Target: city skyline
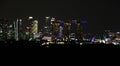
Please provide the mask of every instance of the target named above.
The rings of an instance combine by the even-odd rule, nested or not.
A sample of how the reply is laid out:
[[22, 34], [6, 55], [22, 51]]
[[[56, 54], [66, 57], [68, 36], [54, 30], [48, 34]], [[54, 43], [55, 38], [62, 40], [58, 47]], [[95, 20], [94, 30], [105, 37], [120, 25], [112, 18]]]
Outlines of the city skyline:
[[0, 17], [4, 17], [4, 16], [9, 18], [10, 17], [21, 17], [19, 18], [32, 15], [33, 16], [38, 17], [41, 21], [39, 22], [42, 22], [43, 21], [45, 16], [56, 16], [60, 18], [66, 19], [73, 18], [78, 18], [82, 19], [80, 18], [87, 20], [89, 24], [88, 28], [90, 28], [91, 32], [95, 30], [100, 30], [109, 29], [117, 31], [120, 31], [118, 28], [120, 28], [119, 25], [120, 25], [119, 22], [120, 22], [119, 18], [120, 12], [119, 14], [120, 9], [119, 11], [119, 5], [117, 1], [116, 0], [112, 1], [82, 1], [83, 0], [77, 1], [39, 1], [35, 0], [35, 1], [30, 0], [32, 1], [24, 0], [26, 1], [20, 0], [22, 1], [16, 0], [18, 1], [14, 0], [10, 0], [12, 1], [6, 0], [1, 0], [0, 3], [0, 9], [1, 7], [0, 13]]
[[[66, 21], [66, 20], [79, 20], [82, 23], [82, 21], [86, 21], [86, 23], [83, 25], [86, 26], [87, 31], [91, 33], [96, 33], [96, 32], [103, 32], [104, 30], [110, 30], [116, 32], [116, 31], [120, 31], [119, 29], [119, 24], [117, 24], [115, 23], [113, 24], [112, 23], [110, 24], [110, 23], [106, 24], [104, 22], [103, 24], [100, 24], [96, 22], [96, 23], [93, 24], [92, 22], [91, 23], [90, 20], [85, 18], [85, 17], [80, 17], [80, 18], [62, 18], [62, 17], [58, 17], [58, 16], [56, 17], [57, 20], [63, 20]], [[28, 22], [26, 21], [28, 17], [27, 15], [26, 17], [16, 17], [16, 18], [11, 17], [9, 18], [8, 17], [4, 19], [7, 20], [7, 22], [9, 24], [12, 23], [18, 19], [22, 19], [24, 24], [25, 23], [27, 25]], [[33, 17], [39, 21], [39, 28], [41, 28], [43, 24], [44, 25], [45, 22], [45, 17], [35, 17], [34, 15]], [[114, 27], [113, 25], [115, 25]], [[52, 15], [51, 18], [52, 18]], [[8, 18], [8, 19], [7, 18]]]
[[[36, 20], [38, 19], [32, 16], [29, 16], [29, 17], [22, 19], [24, 18], [16, 18], [11, 24], [9, 23], [8, 25], [9, 20], [8, 19], [6, 23], [6, 19], [2, 21], [0, 20], [1, 21], [0, 28], [0, 41], [14, 40], [17, 41], [46, 41], [46, 40], [48, 41], [47, 45], [50, 44], [54, 44], [56, 43], [53, 43], [57, 41], [59, 45], [59, 41], [62, 44], [67, 44], [65, 43], [63, 43], [67, 41], [67, 43], [68, 43], [72, 41], [76, 41], [77, 44], [79, 44], [78, 42], [80, 41], [80, 45], [87, 42], [92, 43], [98, 43], [111, 44], [111, 43], [115, 45], [119, 45], [120, 36], [120, 32], [113, 32], [110, 30], [98, 31], [100, 30], [96, 31], [95, 31], [91, 33], [89, 33], [89, 28], [86, 23], [88, 23], [85, 19], [77, 20], [78, 19], [73, 20], [69, 19], [71, 20], [60, 20], [55, 17], [55, 18], [48, 16], [43, 18], [45, 19], [45, 20], [43, 25], [40, 24], [42, 23], [38, 21], [40, 20]], [[40, 26], [43, 28], [38, 28], [38, 26]], [[44, 45], [44, 44], [45, 43], [41, 44]]]

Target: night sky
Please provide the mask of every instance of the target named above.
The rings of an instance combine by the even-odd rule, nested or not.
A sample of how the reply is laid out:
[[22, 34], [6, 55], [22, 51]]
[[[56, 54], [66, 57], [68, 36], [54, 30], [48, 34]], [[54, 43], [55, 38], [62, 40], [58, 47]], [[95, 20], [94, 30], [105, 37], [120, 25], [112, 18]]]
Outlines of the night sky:
[[105, 29], [112, 29], [114, 31], [120, 31], [120, 11], [119, 2], [116, 0], [111, 1], [109, 0], [104, 1], [98, 0], [100, 1], [96, 0], [78, 0], [80, 1], [73, 0], [69, 1], [65, 0], [64, 1], [58, 0], [54, 1], [50, 0], [48, 1], [42, 0], [44, 1], [40, 0], [0, 0], [0, 17], [6, 16], [9, 17], [23, 17], [31, 15], [34, 16], [38, 17], [43, 18], [46, 16], [56, 16], [62, 18], [68, 19], [73, 17], [74, 18], [81, 18], [83, 20], [87, 20], [88, 22], [88, 26], [90, 31], [92, 32], [97, 31], [101, 31]]

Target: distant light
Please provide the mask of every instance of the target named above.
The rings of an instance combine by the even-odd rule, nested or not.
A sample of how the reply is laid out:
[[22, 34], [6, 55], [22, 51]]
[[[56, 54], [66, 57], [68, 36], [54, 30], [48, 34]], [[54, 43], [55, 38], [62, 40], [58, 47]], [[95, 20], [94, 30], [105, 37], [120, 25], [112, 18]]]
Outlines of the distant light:
[[52, 21], [51, 24], [53, 24]]
[[83, 43], [80, 43], [80, 45], [83, 45]]
[[29, 32], [26, 32], [26, 35], [29, 35]]
[[49, 34], [52, 35], [52, 33]]
[[31, 41], [33, 39], [31, 38], [28, 40]]
[[2, 31], [1, 29], [0, 33], [2, 33]]
[[112, 35], [108, 35], [111, 37], [112, 37]]
[[120, 34], [120, 32], [117, 32], [117, 34]]
[[111, 42], [115, 45], [119, 45], [120, 43], [118, 42]]
[[103, 40], [102, 41], [105, 45], [105, 40]]
[[25, 26], [27, 27], [25, 28], [29, 30], [31, 28], [29, 26]]
[[49, 46], [45, 46], [48, 48], [49, 48]]
[[20, 22], [22, 22], [22, 19], [19, 19]]
[[110, 39], [111, 38], [106, 38], [105, 41], [109, 41]]
[[50, 42], [52, 40], [47, 40]]
[[29, 16], [29, 19], [33, 19], [33, 17], [31, 16]]
[[44, 28], [48, 28], [46, 25]]
[[44, 46], [46, 44], [44, 43], [41, 45]]
[[74, 39], [77, 41], [78, 41], [78, 39]]
[[44, 18], [49, 19], [51, 17], [46, 17]]
[[12, 28], [14, 26], [11, 25], [8, 27]]
[[38, 23], [38, 20], [34, 20], [35, 23]]
[[51, 21], [55, 21], [55, 18], [52, 18]]

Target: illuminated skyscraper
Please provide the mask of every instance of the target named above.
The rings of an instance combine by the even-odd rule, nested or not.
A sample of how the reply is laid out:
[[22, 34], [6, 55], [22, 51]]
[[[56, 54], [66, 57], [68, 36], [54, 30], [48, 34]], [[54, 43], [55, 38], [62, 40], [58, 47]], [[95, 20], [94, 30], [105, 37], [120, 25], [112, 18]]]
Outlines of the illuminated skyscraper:
[[34, 20], [32, 25], [31, 28], [31, 32], [34, 38], [34, 35], [38, 33], [38, 21], [36, 20]]
[[74, 37], [74, 40], [82, 40], [82, 31], [81, 27], [82, 27], [79, 21], [77, 20], [72, 20], [70, 24], [70, 36], [73, 40]]
[[64, 37], [63, 33], [64, 27], [63, 28], [64, 22], [65, 21], [58, 20], [58, 30], [57, 39], [61, 41], [61, 39], [62, 41]]
[[8, 34], [7, 39], [12, 39], [13, 41], [14, 37], [14, 29], [13, 24], [9, 24], [7, 29], [8, 29], [7, 34], [7, 36]]
[[58, 32], [59, 24], [55, 18], [53, 18], [51, 19], [52, 29], [52, 41], [56, 40], [57, 38]]
[[32, 16], [29, 16], [27, 22], [27, 27], [26, 25], [27, 32], [26, 33], [27, 37], [26, 35], [27, 39], [28, 40], [32, 40], [33, 36], [32, 29], [31, 30], [34, 19]]
[[44, 36], [50, 36], [51, 30], [51, 24], [50, 17], [45, 17], [45, 22], [43, 26], [42, 31]]
[[19, 39], [20, 40], [21, 40], [25, 39], [24, 32], [25, 32], [24, 29], [23, 20], [22, 19], [18, 19], [18, 33], [19, 37], [18, 35]]
[[31, 28], [31, 32], [34, 34], [38, 33], [38, 21], [36, 20], [34, 20]]

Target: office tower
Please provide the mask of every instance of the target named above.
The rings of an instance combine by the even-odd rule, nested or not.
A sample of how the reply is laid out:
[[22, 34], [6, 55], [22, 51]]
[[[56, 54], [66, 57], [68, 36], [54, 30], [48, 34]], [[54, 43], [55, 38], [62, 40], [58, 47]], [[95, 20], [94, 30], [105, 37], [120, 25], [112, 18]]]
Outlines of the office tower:
[[18, 20], [14, 21], [14, 26], [15, 38], [16, 41], [21, 40], [24, 38], [23, 33], [23, 28], [22, 19], [16, 19]]
[[18, 19], [18, 36], [19, 40], [25, 40], [25, 34], [24, 36], [25, 28], [24, 30], [23, 20], [22, 19]]
[[59, 23], [58, 30], [57, 39], [61, 41], [62, 39], [63, 41], [64, 36], [63, 38], [63, 34], [64, 26], [63, 28], [64, 22], [65, 21], [58, 20], [58, 25]]
[[34, 19], [33, 16], [29, 16], [27, 20], [26, 30], [27, 28], [26, 33], [26, 39], [31, 41], [33, 37], [32, 30], [31, 30]]
[[70, 25], [70, 40], [76, 40], [76, 34], [77, 22], [76, 20], [71, 20]]
[[82, 24], [81, 26], [80, 21], [76, 20], [72, 20], [70, 23], [70, 38], [73, 40], [82, 40], [82, 28], [81, 30]]
[[52, 18], [48, 17], [45, 17], [45, 26], [50, 26], [50, 19]]
[[18, 38], [19, 34], [18, 31], [19, 33], [19, 28], [18, 21], [19, 23], [18, 19], [14, 22], [14, 26], [15, 34], [15, 40], [18, 41], [19, 40], [19, 36]]
[[70, 34], [70, 24], [71, 26], [70, 21], [65, 21], [64, 24], [64, 28], [63, 32], [64, 38], [65, 40], [69, 40], [70, 36], [69, 38]]
[[46, 36], [50, 36], [51, 30], [51, 24], [50, 17], [45, 17], [45, 22], [43, 26], [42, 31], [45, 37]]
[[0, 18], [0, 39], [3, 40], [14, 39], [14, 30], [13, 23], [11, 19], [6, 19], [2, 18], [1, 20]]
[[13, 24], [9, 24], [7, 30], [8, 28], [8, 31], [7, 36], [8, 34], [7, 39], [13, 40], [14, 38], [14, 28]]
[[3, 21], [2, 26], [3, 32], [2, 30], [3, 34], [3, 39], [6, 40], [8, 39], [8, 26], [7, 21]]
[[32, 25], [31, 28], [31, 32], [34, 38], [34, 35], [38, 33], [38, 20], [34, 20]]
[[79, 21], [77, 21], [76, 33], [76, 37], [78, 40], [82, 40], [83, 39], [82, 34], [82, 32], [81, 27], [82, 27]]
[[76, 20], [72, 20], [71, 22], [70, 33], [75, 33], [76, 32], [75, 28], [76, 30], [77, 21]]
[[5, 38], [5, 34], [4, 34], [6, 30], [4, 29], [5, 27], [4, 23], [4, 19], [0, 19], [0, 40], [4, 40]]
[[49, 17], [45, 17], [45, 21], [42, 29], [43, 36], [42, 40], [46, 40], [51, 41], [52, 39], [52, 22], [51, 22], [53, 18]]
[[32, 34], [34, 34], [38, 33], [38, 21], [36, 20], [34, 20], [32, 26], [31, 25], [31, 30]]
[[81, 20], [80, 25], [81, 23], [82, 28], [81, 26], [82, 31], [84, 34], [88, 33], [88, 22], [85, 20]]
[[54, 18], [51, 19], [52, 29], [52, 41], [54, 41], [58, 38], [56, 38], [58, 34], [59, 26], [59, 22], [56, 22], [58, 21]]

